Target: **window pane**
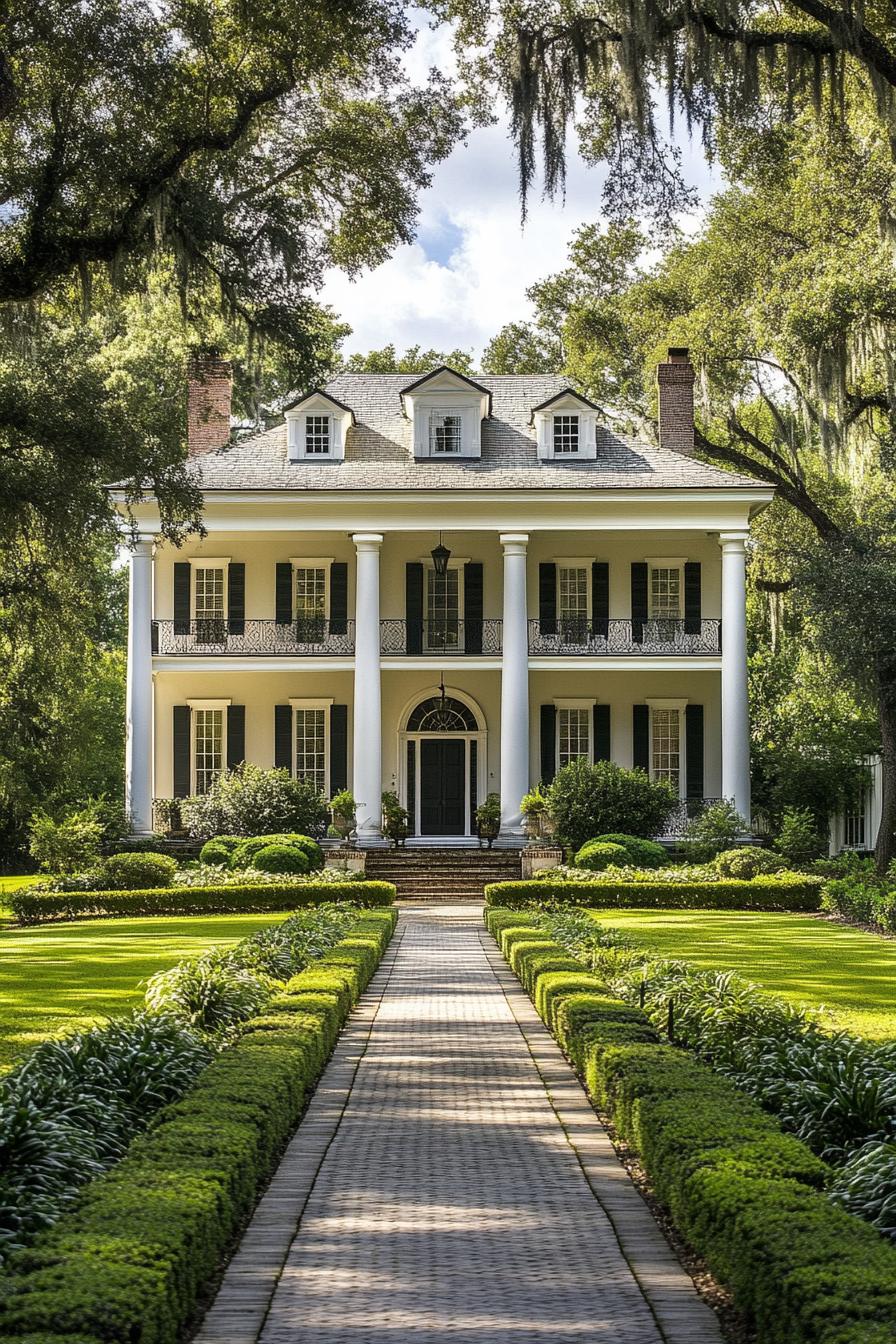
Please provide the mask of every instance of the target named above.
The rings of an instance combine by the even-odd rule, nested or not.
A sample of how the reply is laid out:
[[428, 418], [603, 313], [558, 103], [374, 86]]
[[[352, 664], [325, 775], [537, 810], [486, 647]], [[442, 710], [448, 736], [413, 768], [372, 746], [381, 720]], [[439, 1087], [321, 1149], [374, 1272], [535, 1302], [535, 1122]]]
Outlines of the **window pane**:
[[307, 455], [327, 455], [330, 450], [330, 417], [326, 415], [307, 415], [305, 425], [305, 451]]
[[316, 709], [295, 709], [296, 760], [296, 777], [312, 784], [321, 793], [326, 792], [326, 711], [322, 708]]
[[654, 618], [679, 620], [681, 615], [681, 569], [676, 568], [651, 568], [651, 614]]
[[556, 414], [553, 418], [553, 451], [555, 455], [574, 454], [578, 452], [579, 444], [579, 416], [575, 414]]
[[427, 609], [426, 642], [429, 649], [455, 649], [459, 647], [459, 569], [450, 567], [444, 575], [439, 575], [433, 570], [427, 569]]
[[462, 417], [458, 414], [447, 414], [433, 412], [430, 417], [430, 449], [435, 454], [442, 454], [459, 453], [461, 449], [461, 429]]
[[678, 709], [653, 709], [652, 714], [652, 773], [654, 778], [666, 780], [672, 785], [675, 792], [680, 793], [680, 715]]
[[195, 567], [195, 617], [196, 621], [220, 618], [224, 616], [224, 570], [220, 567], [211, 568]]
[[560, 708], [558, 714], [559, 767], [579, 758], [590, 759], [590, 731], [592, 714], [590, 708]]
[[207, 792], [216, 776], [221, 773], [223, 766], [223, 709], [196, 709], [194, 713], [195, 726], [194, 732], [195, 788], [199, 795]]

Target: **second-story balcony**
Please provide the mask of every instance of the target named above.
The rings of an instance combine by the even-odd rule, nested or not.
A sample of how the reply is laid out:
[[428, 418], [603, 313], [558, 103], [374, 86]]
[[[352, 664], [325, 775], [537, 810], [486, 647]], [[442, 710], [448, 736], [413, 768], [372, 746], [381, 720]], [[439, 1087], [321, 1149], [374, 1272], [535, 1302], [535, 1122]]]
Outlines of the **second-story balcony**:
[[[315, 616], [296, 618], [287, 623], [270, 620], [203, 619], [190, 621], [157, 620], [152, 622], [152, 649], [160, 656], [313, 657], [352, 656], [355, 643], [354, 620], [331, 621]], [[528, 626], [529, 654], [537, 657], [688, 656], [718, 656], [721, 651], [721, 620], [707, 619], [696, 622], [661, 618], [644, 620], [612, 619], [597, 622], [559, 617], [551, 621], [532, 619]], [[384, 656], [495, 657], [502, 654], [502, 620], [493, 618], [469, 620], [451, 618], [416, 621], [395, 618], [380, 621], [381, 651]]]

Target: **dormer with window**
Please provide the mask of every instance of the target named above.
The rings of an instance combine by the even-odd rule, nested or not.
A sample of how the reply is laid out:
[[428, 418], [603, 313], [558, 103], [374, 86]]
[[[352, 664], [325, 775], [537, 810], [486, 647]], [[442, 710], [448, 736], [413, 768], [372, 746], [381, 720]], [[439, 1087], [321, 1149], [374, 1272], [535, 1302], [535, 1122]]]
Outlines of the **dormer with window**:
[[344, 459], [347, 431], [354, 422], [353, 410], [324, 392], [316, 388], [309, 394], [285, 408], [287, 428], [288, 457], [290, 461], [340, 461]]
[[490, 414], [491, 393], [469, 378], [443, 366], [411, 384], [402, 394], [404, 412], [413, 425], [413, 450], [415, 458], [436, 460], [475, 459], [481, 456], [481, 422]]
[[596, 438], [597, 406], [571, 389], [567, 389], [532, 409], [532, 422], [536, 433], [539, 460], [558, 462], [592, 460], [596, 459]]

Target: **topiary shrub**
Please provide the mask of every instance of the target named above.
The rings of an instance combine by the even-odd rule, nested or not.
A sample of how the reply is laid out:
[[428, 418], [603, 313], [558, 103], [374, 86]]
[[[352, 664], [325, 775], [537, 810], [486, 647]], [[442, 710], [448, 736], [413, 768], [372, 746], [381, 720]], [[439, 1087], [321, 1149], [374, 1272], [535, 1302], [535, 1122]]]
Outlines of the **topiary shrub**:
[[283, 844], [270, 844], [257, 851], [253, 859], [253, 866], [262, 872], [299, 874], [308, 872], [309, 864], [307, 856], [298, 848]]
[[143, 890], [170, 887], [174, 882], [177, 865], [174, 859], [169, 856], [148, 852], [125, 852], [109, 856], [102, 863], [101, 874], [106, 890]]
[[591, 764], [586, 759], [578, 759], [561, 768], [557, 773], [548, 791], [548, 806], [558, 840], [572, 850], [577, 852], [591, 838], [608, 833], [623, 833], [647, 838], [661, 831], [671, 808], [679, 801], [666, 781], [652, 780], [642, 770], [629, 770], [605, 760]]
[[781, 857], [767, 850], [749, 846], [725, 851], [717, 856], [714, 866], [720, 876], [743, 880], [750, 880], [759, 875], [780, 872], [786, 867]]
[[578, 851], [575, 860], [576, 866], [594, 871], [600, 871], [610, 866], [623, 867], [629, 863], [629, 855], [627, 850], [621, 845], [609, 842], [592, 841]]
[[588, 841], [583, 850], [593, 843], [610, 843], [621, 846], [626, 850], [632, 865], [640, 869], [655, 869], [666, 865], [668, 861], [668, 854], [662, 845], [654, 841], [623, 833], [609, 833], [596, 836], [593, 841]]
[[263, 849], [271, 845], [286, 846], [305, 855], [308, 862], [308, 869], [302, 869], [297, 871], [317, 870], [323, 867], [324, 861], [323, 851], [316, 841], [305, 835], [294, 833], [272, 833], [252, 837], [238, 842], [230, 854], [229, 865], [232, 869], [237, 870], [255, 866], [255, 856]]
[[200, 860], [203, 865], [228, 866], [233, 852], [242, 841], [242, 837], [221, 835], [215, 837], [204, 844], [200, 851]]

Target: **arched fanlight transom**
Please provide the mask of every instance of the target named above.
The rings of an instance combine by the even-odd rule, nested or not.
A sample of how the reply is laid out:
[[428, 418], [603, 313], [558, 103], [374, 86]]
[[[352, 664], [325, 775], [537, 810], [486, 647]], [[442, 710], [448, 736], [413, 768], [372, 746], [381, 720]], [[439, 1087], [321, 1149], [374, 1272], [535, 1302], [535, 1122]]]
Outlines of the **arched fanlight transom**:
[[478, 726], [475, 717], [471, 710], [461, 702], [451, 697], [436, 696], [421, 702], [413, 711], [408, 721], [407, 732], [477, 732]]

